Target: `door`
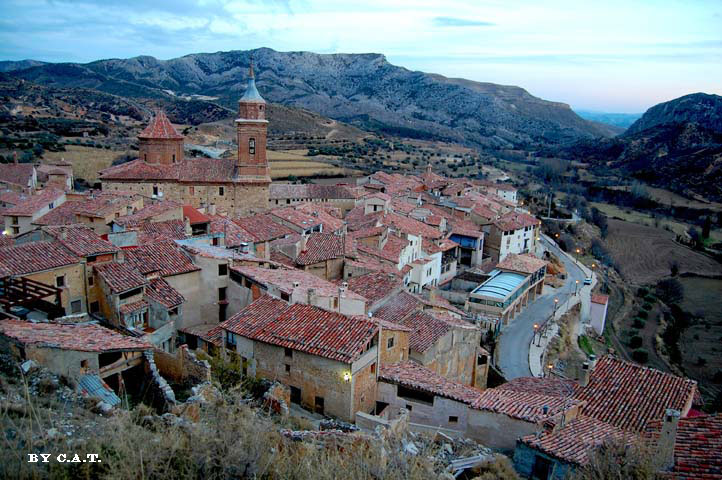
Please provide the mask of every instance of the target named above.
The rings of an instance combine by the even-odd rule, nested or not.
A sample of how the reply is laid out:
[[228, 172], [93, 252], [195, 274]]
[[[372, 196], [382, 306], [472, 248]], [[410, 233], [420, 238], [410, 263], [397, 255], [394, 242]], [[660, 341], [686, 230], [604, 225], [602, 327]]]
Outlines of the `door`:
[[301, 389], [293, 386], [290, 386], [290, 397], [291, 403], [300, 404], [301, 404]]

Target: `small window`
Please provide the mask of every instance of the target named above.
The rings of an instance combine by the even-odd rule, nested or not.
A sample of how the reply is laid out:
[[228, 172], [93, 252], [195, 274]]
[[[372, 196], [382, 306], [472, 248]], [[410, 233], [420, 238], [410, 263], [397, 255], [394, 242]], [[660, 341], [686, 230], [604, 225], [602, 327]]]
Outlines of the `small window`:
[[88, 369], [89, 367], [89, 362], [86, 358], [86, 360], [81, 360], [81, 368], [84, 369]]
[[458, 422], [458, 416], [449, 416], [448, 419], [448, 423], [453, 424], [457, 424]]
[[172, 162], [175, 163], [176, 161], [176, 156], [174, 153], [172, 156]]
[[405, 405], [406, 411], [407, 409], [409, 413], [410, 412], [412, 411], [412, 405], [408, 404]]
[[56, 287], [61, 288], [65, 286], [65, 276], [60, 276], [56, 277]]
[[219, 301], [223, 301], [226, 300], [226, 293], [227, 287], [222, 287], [218, 289], [218, 299]]
[[254, 155], [255, 155], [255, 138], [251, 137], [249, 140], [249, 154]]
[[288, 374], [290, 374], [291, 370], [291, 366], [289, 364], [285, 364], [285, 372]]
[[94, 301], [90, 303], [90, 312], [93, 313], [98, 313], [100, 310], [99, 303], [98, 301]]
[[159, 190], [158, 186], [153, 186], [153, 195], [156, 195], [157, 196], [159, 192]]
[[168, 310], [168, 314], [171, 316], [179, 315], [178, 314], [179, 310], [178, 307], [171, 308], [173, 309]]
[[371, 365], [371, 369], [370, 369], [372, 374], [375, 374], [376, 372], [376, 363], [372, 363]]
[[394, 338], [396, 337], [390, 337], [387, 342], [387, 349], [390, 349], [394, 347]]
[[219, 195], [219, 196], [223, 196], [224, 194], [224, 187], [222, 186], [220, 186], [218, 191]]
[[293, 354], [293, 350], [290, 348], [284, 348], [284, 356], [288, 358], [292, 358]]
[[94, 278], [95, 277], [92, 276], [88, 277], [88, 286], [94, 286]]
[[190, 186], [189, 189], [189, 195], [193, 196], [194, 194], [194, 186]]
[[54, 207], [54, 202], [51, 202], [48, 206], [49, 209], [53, 209]]
[[479, 355], [477, 359], [477, 365], [486, 365], [488, 360], [486, 355]]
[[218, 267], [218, 272], [219, 276], [224, 276], [228, 275], [228, 265], [226, 264], [219, 264]]
[[79, 313], [81, 312], [82, 304], [81, 300], [76, 300], [71, 302], [71, 312], [74, 313]]
[[338, 297], [334, 297], [333, 300], [333, 309], [338, 309], [339, 307], [339, 301]]
[[148, 162], [147, 161], [147, 154], [144, 154], [144, 161]]

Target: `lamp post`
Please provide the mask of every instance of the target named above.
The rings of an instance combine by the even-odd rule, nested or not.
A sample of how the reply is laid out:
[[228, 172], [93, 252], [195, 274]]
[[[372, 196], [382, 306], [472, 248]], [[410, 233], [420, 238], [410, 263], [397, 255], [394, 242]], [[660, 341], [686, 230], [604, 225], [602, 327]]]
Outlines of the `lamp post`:
[[578, 266], [579, 263], [579, 256], [581, 251], [578, 247], [576, 250], [576, 258], [575, 260]]
[[556, 315], [556, 313], [558, 306], [559, 299], [558, 298], [554, 298], [554, 318]]
[[548, 376], [551, 376], [552, 370], [553, 370], [553, 366], [554, 365], [550, 364], [547, 366], [548, 372]]
[[576, 297], [578, 290], [579, 280], [575, 280], [575, 291], [574, 296]]
[[539, 329], [539, 325], [535, 323], [534, 326], [534, 335], [532, 344], [534, 341], [534, 339], [538, 339], [537, 340], [536, 346], [539, 347], [540, 345], [541, 333]]

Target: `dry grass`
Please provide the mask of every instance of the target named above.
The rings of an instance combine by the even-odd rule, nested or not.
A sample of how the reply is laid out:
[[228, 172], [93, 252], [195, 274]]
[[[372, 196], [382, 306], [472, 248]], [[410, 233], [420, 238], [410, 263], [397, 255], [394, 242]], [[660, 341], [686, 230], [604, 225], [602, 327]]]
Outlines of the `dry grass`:
[[68, 145], [65, 152], [46, 152], [43, 156], [43, 160], [58, 160], [62, 158], [72, 164], [75, 178], [83, 178], [92, 183], [97, 181], [99, 171], [110, 166], [113, 160], [125, 152], [121, 152], [84, 146]]
[[293, 160], [301, 162], [306, 162], [315, 163], [317, 162], [310, 162], [306, 154], [308, 150], [299, 150], [277, 151], [267, 150], [267, 157], [270, 162], [273, 162], [287, 160]]

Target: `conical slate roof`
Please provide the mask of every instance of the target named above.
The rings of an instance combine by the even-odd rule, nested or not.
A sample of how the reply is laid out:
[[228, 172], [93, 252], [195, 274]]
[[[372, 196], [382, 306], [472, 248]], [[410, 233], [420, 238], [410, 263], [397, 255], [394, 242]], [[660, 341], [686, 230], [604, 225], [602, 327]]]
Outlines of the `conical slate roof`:
[[240, 97], [240, 102], [248, 102], [265, 103], [265, 100], [261, 96], [256, 87], [252, 60], [249, 69], [249, 75], [247, 87], [245, 92], [241, 98]]
[[178, 133], [162, 110], [157, 110], [150, 123], [138, 136], [138, 138], [145, 139], [183, 139], [184, 137]]

